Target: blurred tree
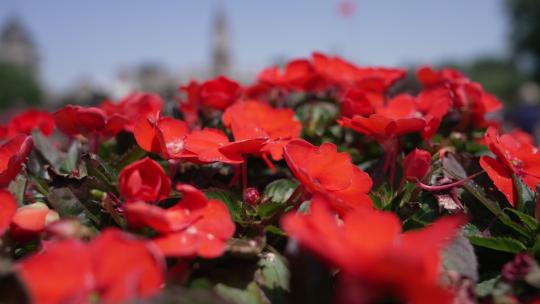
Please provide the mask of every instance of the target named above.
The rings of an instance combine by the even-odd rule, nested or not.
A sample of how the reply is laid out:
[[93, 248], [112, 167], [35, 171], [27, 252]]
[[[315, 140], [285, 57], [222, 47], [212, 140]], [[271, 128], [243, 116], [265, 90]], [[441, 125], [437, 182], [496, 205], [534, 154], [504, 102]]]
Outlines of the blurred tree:
[[12, 64], [0, 63], [0, 108], [4, 108], [16, 106], [33, 105], [39, 104], [43, 97], [43, 92], [39, 84], [30, 71]]
[[514, 55], [520, 63], [522, 61], [525, 69], [538, 83], [540, 80], [540, 1], [536, 0], [506, 0], [506, 4], [511, 21], [511, 28], [512, 32], [511, 41]]

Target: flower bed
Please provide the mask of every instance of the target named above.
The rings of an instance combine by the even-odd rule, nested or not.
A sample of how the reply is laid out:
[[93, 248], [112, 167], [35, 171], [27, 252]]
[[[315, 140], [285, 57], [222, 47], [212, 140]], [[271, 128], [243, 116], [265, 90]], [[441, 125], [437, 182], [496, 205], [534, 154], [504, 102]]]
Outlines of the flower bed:
[[510, 303], [539, 301], [540, 271], [536, 258], [540, 256], [540, 244], [536, 192], [540, 177], [540, 155], [530, 136], [517, 129], [506, 132], [489, 115], [503, 108], [498, 99], [456, 70], [422, 67], [415, 72], [419, 87], [403, 86], [407, 71], [396, 68], [359, 67], [338, 57], [315, 53], [309, 58], [290, 61], [284, 68], [270, 67], [260, 72], [255, 83], [245, 86], [225, 77], [180, 86], [174, 108], [153, 93], [136, 92], [117, 102], [105, 101], [95, 108], [69, 104], [53, 112], [29, 110], [13, 117], [0, 130], [0, 230], [2, 237], [2, 301], [17, 303], [116, 303], [120, 302], [165, 303], [383, 303], [390, 301], [413, 303]]

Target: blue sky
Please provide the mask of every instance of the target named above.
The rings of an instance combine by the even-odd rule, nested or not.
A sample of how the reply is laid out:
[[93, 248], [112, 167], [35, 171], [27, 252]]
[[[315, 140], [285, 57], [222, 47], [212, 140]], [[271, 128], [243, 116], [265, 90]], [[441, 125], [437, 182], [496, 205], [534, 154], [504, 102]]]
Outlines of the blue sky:
[[307, 56], [314, 50], [338, 53], [358, 63], [370, 65], [405, 65], [411, 63], [433, 63], [451, 59], [468, 59], [485, 54], [504, 54], [507, 50], [508, 27], [502, 0], [349, 0], [356, 5], [355, 13], [346, 19], [337, 12], [337, 6], [342, 0], [205, 0], [160, 1], [106, 0], [79, 1], [66, 0], [2, 0], [0, 4], [0, 24], [12, 13], [18, 14], [30, 30], [40, 48], [43, 61], [43, 79], [54, 90], [65, 89], [83, 76], [102, 83], [112, 79], [119, 68], [134, 66], [142, 62], [160, 63], [174, 72], [208, 65], [212, 16], [219, 5], [223, 6], [228, 16], [235, 65], [240, 71], [254, 72], [279, 57]]

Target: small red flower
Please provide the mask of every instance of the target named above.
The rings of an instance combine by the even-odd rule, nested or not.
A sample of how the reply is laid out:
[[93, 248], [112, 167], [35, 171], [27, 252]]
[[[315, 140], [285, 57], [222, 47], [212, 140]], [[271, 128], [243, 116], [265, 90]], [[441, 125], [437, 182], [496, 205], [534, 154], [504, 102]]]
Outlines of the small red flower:
[[156, 117], [142, 117], [135, 125], [134, 132], [134, 136], [139, 146], [145, 151], [162, 154], [166, 159], [177, 158], [182, 158], [185, 146], [185, 138], [189, 131], [188, 125], [183, 121], [175, 119], [171, 117], [160, 117], [156, 119]]
[[125, 97], [117, 103], [106, 100], [100, 106], [107, 116], [107, 125], [104, 131], [112, 137], [122, 130], [129, 132], [133, 132], [135, 124], [140, 118], [147, 117], [157, 117], [163, 106], [163, 102], [160, 96], [156, 94], [144, 92], [135, 92]]
[[316, 89], [317, 80], [318, 80], [316, 71], [310, 62], [305, 59], [299, 59], [288, 62], [282, 72], [277, 66], [270, 67], [262, 71], [258, 76], [258, 81], [262, 84], [268, 85], [272, 87], [277, 87], [286, 91], [307, 91]]
[[300, 137], [302, 126], [300, 122], [294, 118], [294, 111], [290, 109], [279, 109], [273, 108], [265, 103], [254, 101], [245, 101], [237, 103], [226, 110], [223, 115], [223, 121], [224, 125], [231, 129], [235, 140], [240, 141], [262, 139], [266, 139], [270, 140], [261, 149], [261, 153], [270, 153], [273, 159], [277, 161], [282, 159], [283, 155], [283, 148], [289, 140]]
[[489, 127], [484, 138], [486, 144], [490, 150], [496, 157], [484, 156], [480, 157], [480, 165], [488, 174], [495, 185], [506, 197], [512, 206], [516, 207], [519, 200], [517, 187], [512, 178], [514, 176], [523, 180], [531, 189], [536, 189], [536, 185], [540, 182], [540, 153], [537, 148], [529, 144], [520, 142], [510, 135], [507, 134], [500, 136], [494, 127]]
[[186, 98], [180, 101], [178, 106], [183, 115], [185, 120], [189, 126], [193, 128], [199, 124], [199, 117], [198, 117], [201, 104], [200, 96], [201, 86], [197, 81], [192, 81], [187, 85], [179, 87], [179, 91], [184, 93]]
[[48, 224], [59, 219], [59, 214], [55, 211], [50, 209], [43, 203], [38, 202], [18, 208], [12, 219], [10, 227], [10, 235], [16, 240], [23, 242], [30, 240], [40, 234]]
[[171, 182], [164, 169], [155, 161], [147, 157], [146, 157], [141, 160], [135, 162], [123, 168], [119, 175], [119, 188], [121, 197], [129, 202], [142, 201], [149, 203], [154, 203], [164, 199], [169, 195], [171, 188]]
[[303, 140], [293, 140], [286, 145], [284, 152], [285, 159], [292, 172], [311, 193], [317, 193], [334, 198], [328, 202], [331, 202], [334, 209], [342, 213], [360, 207], [371, 207], [372, 203], [368, 194], [372, 185], [372, 181], [369, 175], [354, 165], [351, 161], [350, 157], [347, 153], [337, 152], [336, 145], [329, 143], [324, 143], [319, 147], [314, 146]]
[[13, 137], [0, 146], [0, 188], [6, 187], [17, 175], [21, 169], [23, 163], [25, 163], [28, 156], [32, 150], [33, 146], [33, 141], [31, 136], [21, 134]]
[[[327, 207], [330, 203], [320, 196], [314, 196], [308, 214], [287, 214], [282, 221], [282, 227], [290, 236], [298, 240], [301, 244], [323, 258], [331, 265], [340, 269], [341, 287], [354, 294], [341, 294], [343, 303], [350, 303], [350, 297], [368, 299], [373, 302], [388, 295], [388, 291], [409, 303], [451, 303], [451, 294], [439, 285], [439, 274], [441, 262], [439, 253], [464, 222], [464, 217], [449, 217], [440, 219], [425, 229], [402, 233], [400, 220], [396, 215], [388, 212], [380, 212], [370, 208], [359, 208], [344, 215], [341, 224]], [[355, 288], [348, 289], [349, 284], [353, 284]], [[414, 273], [414, 280], [409, 276]]]
[[9, 191], [5, 190], [0, 190], [0, 237], [4, 234], [9, 227], [13, 217], [15, 215], [17, 208], [17, 204], [15, 199]]
[[236, 82], [229, 79], [223, 76], [207, 81], [202, 84], [200, 91], [200, 97], [202, 104], [215, 109], [219, 110], [223, 110], [238, 100], [240, 96], [242, 90], [240, 85]]
[[7, 132], [6, 136], [9, 137], [13, 136], [17, 134], [22, 133], [29, 135], [35, 129], [39, 130], [42, 134], [47, 136], [51, 135], [55, 127], [55, 123], [53, 118], [51, 114], [45, 111], [41, 111], [36, 109], [29, 109], [13, 117], [8, 124], [7, 128]]
[[177, 190], [183, 192], [183, 198], [173, 207], [166, 209], [141, 203], [127, 205], [125, 209], [127, 221], [130, 225], [136, 227], [150, 227], [161, 234], [153, 240], [165, 256], [200, 256], [206, 258], [214, 258], [222, 255], [226, 247], [226, 242], [233, 236], [235, 228], [225, 204], [216, 200], [208, 200], [204, 194], [192, 186], [186, 185], [178, 185]]
[[53, 114], [54, 119], [58, 129], [65, 134], [72, 136], [79, 135], [98, 134], [102, 132], [106, 125], [107, 121], [107, 117], [104, 111], [98, 108], [92, 107], [87, 107], [89, 108], [73, 105], [67, 105]]
[[431, 162], [431, 154], [427, 151], [418, 149], [414, 149], [404, 158], [403, 163], [404, 177], [406, 180], [413, 181], [422, 180], [430, 170]]

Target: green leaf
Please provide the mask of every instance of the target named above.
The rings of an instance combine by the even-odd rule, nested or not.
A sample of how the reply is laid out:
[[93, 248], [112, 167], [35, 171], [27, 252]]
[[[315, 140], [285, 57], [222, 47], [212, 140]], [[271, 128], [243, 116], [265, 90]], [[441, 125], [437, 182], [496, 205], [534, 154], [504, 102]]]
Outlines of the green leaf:
[[24, 205], [24, 196], [27, 183], [27, 178], [20, 174], [16, 176], [16, 178], [10, 183], [9, 187], [9, 191], [12, 193], [16, 200], [18, 206], [20, 206]]
[[204, 192], [208, 199], [213, 199], [221, 201], [226, 205], [228, 209], [232, 219], [236, 222], [242, 221], [242, 210], [241, 201], [239, 197], [230, 191], [224, 189], [218, 188], [211, 188], [204, 190]]
[[136, 304], [169, 304], [173, 303], [178, 304], [230, 304], [230, 302], [226, 301], [217, 295], [216, 291], [197, 288], [185, 288], [178, 286], [174, 286], [165, 289], [155, 297], [144, 299], [140, 299], [133, 302]]
[[287, 202], [290, 197], [294, 192], [298, 185], [296, 181], [289, 179], [278, 179], [268, 184], [265, 188], [263, 192], [262, 199], [263, 202], [270, 201], [270, 202], [279, 203], [283, 204]]
[[225, 285], [225, 284], [219, 283], [213, 288], [220, 296], [226, 300], [236, 304], [264, 304], [269, 303], [263, 292], [255, 282], [251, 282], [245, 289], [237, 288]]
[[525, 226], [532, 231], [536, 231], [538, 227], [538, 225], [535, 218], [528, 215], [515, 209], [511, 208], [505, 208], [504, 211], [508, 213], [510, 213], [518, 217]]
[[278, 254], [273, 252], [264, 252], [262, 255], [258, 263], [259, 268], [255, 274], [256, 281], [262, 289], [268, 298], [272, 303], [285, 303], [286, 301], [287, 292], [289, 289], [289, 284], [290, 274], [284, 258]]
[[519, 200], [518, 209], [523, 212], [533, 215], [535, 210], [535, 194], [522, 180], [514, 174], [512, 176], [513, 182], [516, 187], [518, 191]]
[[49, 202], [55, 211], [59, 213], [61, 217], [68, 216], [77, 217], [81, 222], [83, 224], [90, 224], [90, 220], [98, 225], [100, 222], [99, 218], [92, 214], [82, 202], [78, 200], [76, 196], [72, 192], [69, 188], [50, 188], [47, 198]]
[[83, 154], [82, 158], [86, 165], [88, 171], [88, 175], [93, 176], [100, 180], [112, 188], [108, 190], [115, 190], [112, 186], [116, 184], [118, 175], [118, 172], [105, 161], [95, 154]]
[[75, 171], [78, 171], [78, 166], [80, 158], [81, 152], [80, 142], [78, 141], [73, 141], [70, 146], [65, 156], [64, 160], [60, 163], [59, 168], [58, 168], [60, 172], [69, 173], [71, 173]]
[[469, 240], [473, 245], [477, 246], [491, 249], [499, 251], [513, 253], [517, 253], [522, 252], [527, 250], [527, 247], [521, 242], [517, 240], [511, 238], [505, 237], [488, 237], [472, 236], [468, 236]]
[[312, 102], [308, 102], [302, 105], [297, 109], [296, 113], [303, 125], [303, 132], [308, 136], [322, 136], [327, 129], [327, 127], [334, 122], [339, 111], [338, 107], [333, 103], [322, 101], [316, 101]]
[[500, 278], [500, 276], [496, 276], [496, 277], [483, 281], [477, 284], [475, 289], [477, 297], [485, 297], [491, 294], [493, 291]]
[[55, 168], [59, 167], [66, 157], [66, 153], [59, 150], [49, 137], [44, 136], [41, 132], [35, 130], [32, 134], [35, 149], [42, 155], [45, 160]]
[[478, 268], [478, 262], [473, 247], [470, 242], [466, 237], [460, 235], [443, 251], [443, 264], [445, 269], [454, 271], [475, 281], [477, 281], [479, 277]]

